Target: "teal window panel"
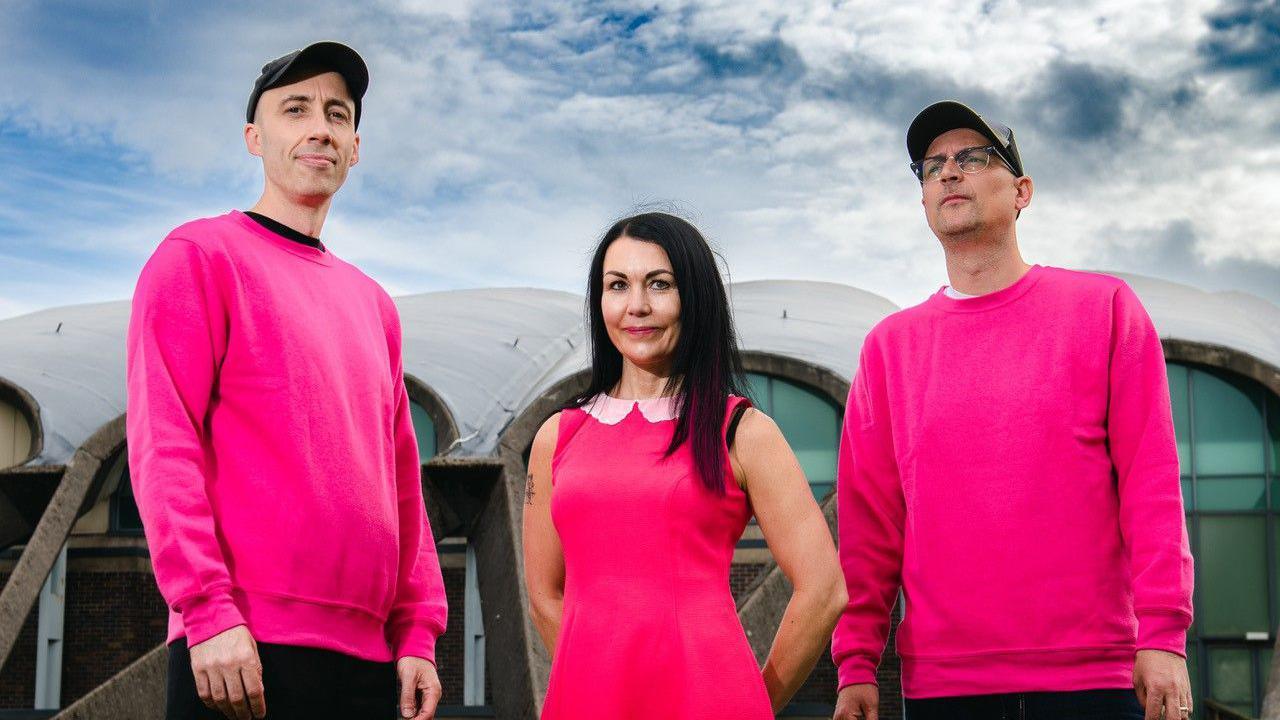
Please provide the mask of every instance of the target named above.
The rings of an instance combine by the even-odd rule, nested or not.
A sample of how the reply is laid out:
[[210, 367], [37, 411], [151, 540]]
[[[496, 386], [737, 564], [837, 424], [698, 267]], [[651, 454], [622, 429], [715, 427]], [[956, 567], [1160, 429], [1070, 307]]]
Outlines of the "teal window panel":
[[1224, 477], [1202, 478], [1197, 481], [1198, 503], [1196, 510], [1208, 511], [1261, 510], [1266, 509], [1266, 481], [1261, 475], [1257, 477]]
[[1274, 476], [1280, 476], [1280, 397], [1264, 390], [1266, 397], [1267, 421], [1268, 425], [1267, 434], [1268, 443], [1270, 447], [1269, 472]]
[[1199, 521], [1199, 584], [1200, 606], [1196, 608], [1198, 632], [1206, 636], [1244, 637], [1247, 632], [1271, 632], [1267, 603], [1268, 569], [1266, 565], [1265, 516], [1200, 516]]
[[1169, 363], [1167, 368], [1179, 460], [1179, 464], [1184, 474], [1189, 474], [1191, 469], [1190, 449], [1191, 445], [1190, 434], [1191, 422], [1188, 383], [1188, 370], [1186, 366]]
[[411, 401], [410, 406], [412, 422], [416, 438], [421, 462], [425, 462], [437, 453], [436, 431], [434, 422], [424, 407], [415, 401]]
[[1264, 463], [1265, 453], [1262, 400], [1257, 384], [1243, 378], [1226, 376], [1199, 370], [1192, 370], [1192, 395], [1195, 444], [1194, 453], [1195, 472], [1197, 476], [1212, 475], [1256, 475], [1265, 473]]
[[773, 412], [769, 389], [770, 377], [755, 373], [748, 373], [746, 377], [748, 385], [746, 389], [755, 407], [772, 418]]
[[750, 372], [747, 376], [748, 389], [760, 410], [768, 415], [776, 422], [798, 460], [816, 498], [821, 501], [834, 487], [841, 418], [838, 407], [834, 403], [815, 393], [800, 386], [778, 378]]
[[1208, 654], [1210, 692], [1213, 699], [1247, 716], [1253, 717], [1254, 705], [1254, 677], [1251, 653], [1248, 649], [1232, 647], [1209, 647]]

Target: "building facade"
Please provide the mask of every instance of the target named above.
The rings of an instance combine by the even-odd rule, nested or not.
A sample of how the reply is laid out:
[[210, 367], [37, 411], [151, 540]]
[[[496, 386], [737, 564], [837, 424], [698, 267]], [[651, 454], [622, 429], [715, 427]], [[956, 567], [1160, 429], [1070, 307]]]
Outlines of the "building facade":
[[[0, 718], [26, 709], [96, 702], [155, 669], [165, 631], [165, 607], [155, 587], [125, 459], [124, 335], [130, 306], [123, 302], [52, 309], [0, 322], [0, 582]], [[549, 671], [549, 661], [525, 612], [519, 533], [525, 464], [536, 428], [585, 385], [588, 356], [581, 295], [536, 289], [490, 289], [419, 294], [397, 299], [404, 330], [405, 372], [422, 459], [427, 510], [437, 539], [450, 605], [450, 623], [437, 651], [448, 711], [441, 716], [536, 717]], [[1197, 560], [1196, 621], [1188, 646], [1196, 697], [1211, 697], [1249, 715], [1259, 714], [1280, 611], [1280, 308], [1251, 296], [1209, 293], [1149, 278], [1125, 276], [1150, 310], [1165, 345], [1193, 552]], [[863, 337], [876, 322], [898, 308], [884, 298], [847, 286], [798, 280], [737, 283], [730, 289], [753, 400], [780, 425], [806, 472], [815, 495], [833, 521], [835, 460], [843, 406]], [[752, 646], [763, 658], [785, 603], [786, 585], [754, 523], [738, 543], [730, 583]], [[785, 715], [829, 718], [835, 694], [835, 670], [825, 656]], [[890, 644], [880, 670], [884, 718], [901, 717], [897, 659]], [[159, 699], [143, 693], [136, 700], [153, 708]]]

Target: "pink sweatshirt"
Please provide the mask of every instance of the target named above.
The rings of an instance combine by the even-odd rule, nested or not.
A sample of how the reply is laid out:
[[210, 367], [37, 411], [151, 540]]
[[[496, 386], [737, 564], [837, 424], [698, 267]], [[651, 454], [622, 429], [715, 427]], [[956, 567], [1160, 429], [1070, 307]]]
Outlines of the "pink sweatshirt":
[[434, 645], [446, 622], [445, 592], [422, 497], [419, 459], [402, 369], [400, 324], [395, 306], [383, 289], [353, 266], [331, 255], [275, 235], [238, 211], [178, 227], [160, 245], [141, 273], [133, 299], [127, 357], [129, 463], [159, 588], [170, 608], [169, 641], [185, 636], [192, 646], [228, 628], [245, 624], [257, 641], [322, 648], [377, 662], [411, 655], [434, 661]]
[[867, 336], [848, 400], [838, 467], [839, 546], [850, 599], [832, 638], [840, 686], [872, 682], [889, 631], [889, 616], [900, 586], [907, 602], [897, 637], [905, 696], [915, 699], [959, 695], [1131, 687], [1135, 650], [1158, 649], [1183, 655], [1192, 612], [1192, 564], [1185, 527], [1169, 392], [1161, 345], [1149, 318], [1129, 286], [1113, 277], [1036, 266], [1011, 287], [974, 299], [951, 299], [940, 291], [922, 304], [887, 317]]

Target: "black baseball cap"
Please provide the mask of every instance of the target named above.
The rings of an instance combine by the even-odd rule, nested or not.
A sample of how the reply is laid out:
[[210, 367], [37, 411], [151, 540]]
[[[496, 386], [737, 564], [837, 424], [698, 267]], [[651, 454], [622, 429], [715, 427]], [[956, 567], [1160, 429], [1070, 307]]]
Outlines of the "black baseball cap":
[[1012, 130], [1005, 125], [988, 120], [968, 106], [957, 101], [941, 101], [926, 107], [913, 120], [907, 132], [907, 147], [912, 163], [922, 160], [930, 144], [940, 135], [951, 130], [962, 128], [975, 130], [990, 140], [998, 153], [1019, 178], [1025, 175], [1024, 169]]
[[358, 127], [361, 114], [361, 100], [368, 88], [369, 78], [367, 67], [359, 54], [351, 48], [341, 43], [327, 41], [315, 43], [271, 61], [264, 65], [249, 98], [245, 121], [252, 123], [259, 98], [264, 91], [278, 86], [292, 68], [307, 66], [326, 68], [340, 74], [344, 79], [354, 102], [353, 127]]

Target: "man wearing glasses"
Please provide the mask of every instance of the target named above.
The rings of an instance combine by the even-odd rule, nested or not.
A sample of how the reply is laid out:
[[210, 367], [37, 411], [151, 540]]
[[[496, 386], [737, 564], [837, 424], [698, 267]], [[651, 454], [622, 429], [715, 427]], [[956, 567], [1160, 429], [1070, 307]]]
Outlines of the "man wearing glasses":
[[850, 599], [832, 639], [840, 686], [836, 720], [878, 718], [877, 669], [900, 586], [906, 605], [897, 640], [907, 715], [910, 719], [1186, 718], [1192, 706], [1184, 640], [1192, 618], [1192, 563], [1186, 535], [1170, 400], [1161, 345], [1147, 313], [1125, 282], [1106, 276], [1027, 264], [1019, 251], [1015, 221], [1032, 200], [1033, 182], [1025, 173], [1012, 131], [957, 102], [939, 102], [920, 112], [907, 131], [907, 144], [929, 226], [942, 245], [950, 284], [919, 305], [885, 318], [866, 338], [846, 409], [837, 479], [840, 551]]

